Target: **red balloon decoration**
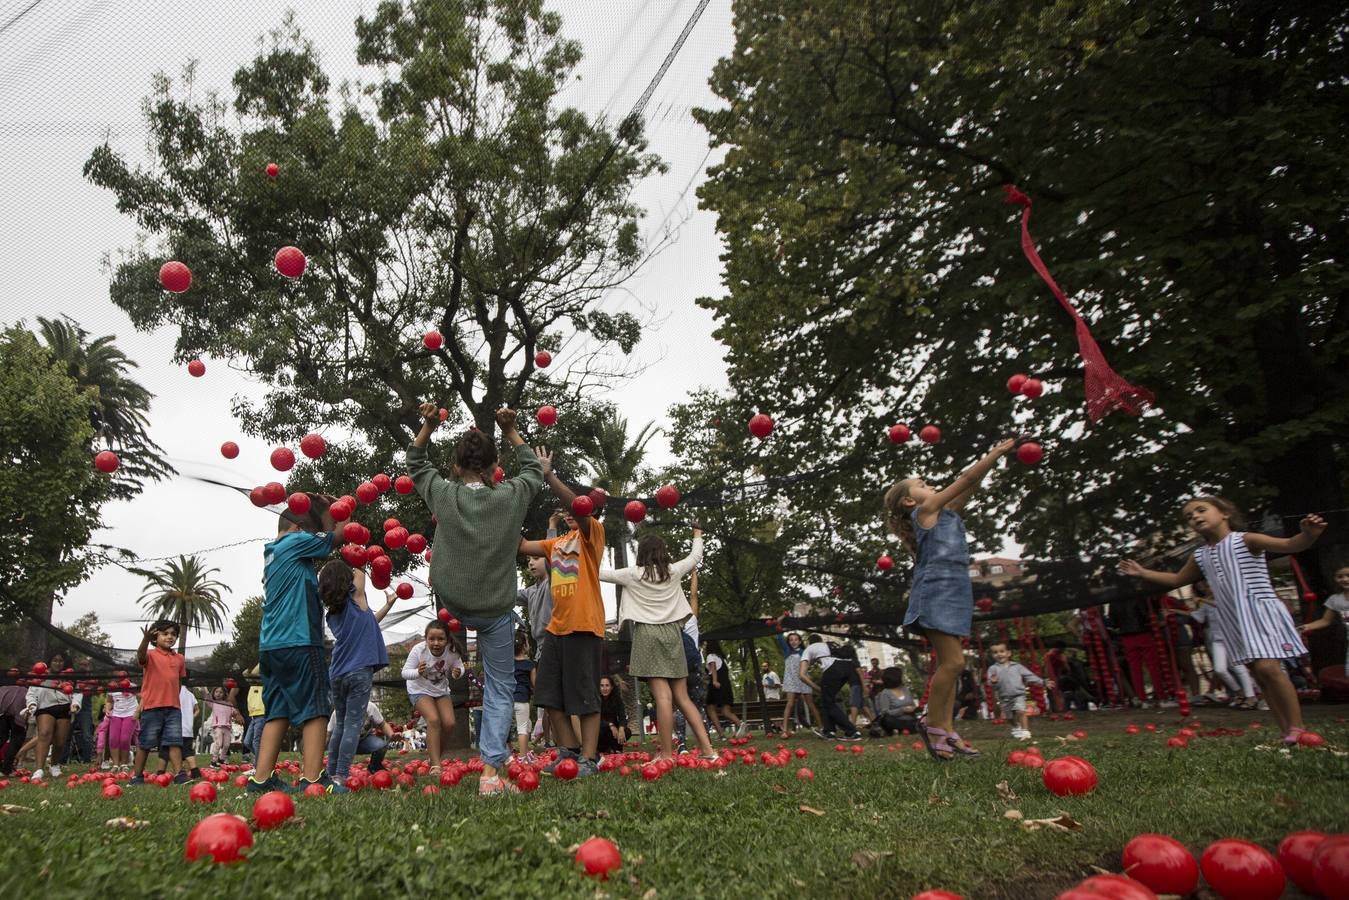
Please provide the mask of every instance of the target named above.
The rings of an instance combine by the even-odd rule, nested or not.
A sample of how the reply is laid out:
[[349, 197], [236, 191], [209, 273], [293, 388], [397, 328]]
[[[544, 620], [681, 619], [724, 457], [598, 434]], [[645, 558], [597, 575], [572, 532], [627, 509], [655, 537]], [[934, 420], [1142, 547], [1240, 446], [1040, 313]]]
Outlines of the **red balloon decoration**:
[[436, 613], [439, 620], [444, 623], [448, 623], [451, 619], [451, 615], [448, 609], [442, 608]]
[[163, 288], [173, 293], [184, 293], [190, 288], [192, 280], [192, 273], [186, 265], [176, 260], [164, 262], [159, 271], [159, 280]]
[[367, 481], [359, 485], [356, 490], [356, 497], [361, 503], [369, 505], [375, 502], [379, 496], [379, 489], [371, 482]]
[[110, 474], [116, 471], [120, 465], [120, 460], [116, 453], [109, 450], [98, 452], [94, 459], [94, 464], [97, 470], [106, 474]]
[[505, 471], [502, 467], [498, 466], [494, 468], [493, 477], [493, 482], [498, 484], [505, 480], [506, 475]]
[[427, 544], [427, 539], [421, 533], [413, 533], [408, 536], [405, 545], [408, 552], [414, 554], [419, 554], [426, 550]]
[[311, 459], [317, 459], [322, 457], [326, 453], [327, 447], [326, 440], [320, 435], [316, 433], [308, 433], [300, 440], [300, 448], [302, 453], [307, 457]]
[[900, 423], [891, 426], [888, 431], [888, 436], [891, 442], [895, 444], [903, 443], [909, 441], [912, 435], [910, 428], [907, 425]]
[[383, 494], [390, 490], [392, 483], [390, 476], [384, 473], [376, 473], [370, 480], [375, 486], [379, 493]]
[[187, 370], [192, 377], [201, 377], [205, 374], [206, 368], [203, 362], [199, 359], [193, 359], [188, 363]]
[[270, 461], [273, 468], [279, 471], [287, 471], [293, 468], [296, 460], [293, 451], [285, 447], [278, 447], [271, 452]]
[[238, 457], [240, 450], [239, 446], [236, 442], [230, 441], [226, 441], [221, 446], [220, 450], [223, 457], [227, 459], [234, 459]]
[[284, 246], [275, 254], [275, 266], [279, 273], [288, 278], [293, 279], [300, 277], [305, 270], [307, 262], [305, 255], [297, 248], [293, 246]]
[[250, 500], [254, 506], [261, 508], [268, 505], [266, 499], [264, 490], [261, 485], [252, 489], [249, 494]]
[[921, 440], [929, 444], [936, 444], [941, 438], [941, 432], [939, 428], [933, 425], [923, 426], [919, 433], [919, 436]]

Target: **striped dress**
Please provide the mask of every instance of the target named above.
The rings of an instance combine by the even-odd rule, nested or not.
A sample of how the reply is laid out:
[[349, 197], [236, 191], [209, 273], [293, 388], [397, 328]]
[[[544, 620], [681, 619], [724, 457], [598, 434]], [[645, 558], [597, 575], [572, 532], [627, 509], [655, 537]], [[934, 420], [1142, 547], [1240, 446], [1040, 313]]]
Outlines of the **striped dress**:
[[1232, 659], [1243, 664], [1258, 659], [1281, 659], [1301, 656], [1308, 652], [1288, 611], [1273, 589], [1263, 553], [1252, 553], [1245, 542], [1243, 532], [1232, 532], [1214, 545], [1201, 545], [1195, 552], [1195, 558], [1213, 593], [1222, 636]]

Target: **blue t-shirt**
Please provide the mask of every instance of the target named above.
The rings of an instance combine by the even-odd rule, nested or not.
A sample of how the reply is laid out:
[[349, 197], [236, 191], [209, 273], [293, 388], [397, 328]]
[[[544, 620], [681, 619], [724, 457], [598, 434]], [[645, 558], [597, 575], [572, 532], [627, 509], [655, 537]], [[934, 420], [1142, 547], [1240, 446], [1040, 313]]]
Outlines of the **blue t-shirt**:
[[323, 645], [322, 609], [318, 596], [318, 581], [314, 563], [327, 557], [338, 542], [337, 533], [289, 532], [264, 546], [264, 582], [265, 592], [259, 644], [260, 651]]
[[531, 673], [535, 666], [535, 661], [527, 659], [515, 659], [514, 664], [515, 685], [513, 695], [513, 702], [528, 703], [532, 695]]
[[327, 623], [334, 636], [335, 641], [330, 661], [330, 678], [336, 678], [362, 668], [377, 670], [388, 666], [387, 650], [375, 615], [369, 608], [363, 609], [355, 602], [354, 589], [349, 593], [345, 608], [340, 614], [327, 616]]

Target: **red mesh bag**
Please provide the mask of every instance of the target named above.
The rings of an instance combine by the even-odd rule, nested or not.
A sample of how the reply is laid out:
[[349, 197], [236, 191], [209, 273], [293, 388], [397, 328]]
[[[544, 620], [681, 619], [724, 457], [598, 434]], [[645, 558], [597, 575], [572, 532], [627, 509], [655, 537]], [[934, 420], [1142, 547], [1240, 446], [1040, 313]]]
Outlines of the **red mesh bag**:
[[1031, 211], [1032, 200], [1013, 186], [1006, 185], [1006, 203], [1022, 206], [1021, 241], [1023, 251], [1027, 259], [1074, 321], [1080, 356], [1084, 364], [1085, 389], [1088, 417], [1094, 423], [1113, 411], [1121, 410], [1139, 416], [1145, 406], [1155, 404], [1155, 396], [1145, 388], [1131, 384], [1118, 375], [1108, 364], [1082, 316], [1069, 301], [1054, 280], [1036, 250], [1028, 228]]

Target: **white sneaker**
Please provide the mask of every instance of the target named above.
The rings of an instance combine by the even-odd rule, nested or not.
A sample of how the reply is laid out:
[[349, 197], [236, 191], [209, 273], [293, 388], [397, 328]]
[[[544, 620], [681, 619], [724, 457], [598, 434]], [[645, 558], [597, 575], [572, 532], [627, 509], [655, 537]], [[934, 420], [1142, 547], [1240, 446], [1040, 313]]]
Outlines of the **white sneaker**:
[[1031, 738], [1030, 731], [1017, 728], [1012, 730], [1011, 734], [1014, 739], [1023, 740], [1027, 740]]
[[62, 770], [60, 765], [56, 764], [52, 764], [50, 767], [50, 773], [51, 777], [55, 778], [59, 778], [62, 774]]
[[36, 769], [30, 776], [30, 781], [40, 781], [44, 780], [44, 771], [41, 769]]
[[1099, 709], [1098, 705], [1093, 702], [1088, 702], [1088, 711], [1096, 711]]
[[1167, 700], [1159, 702], [1158, 707], [1161, 708], [1177, 708], [1179, 704], [1175, 701]]
[[749, 735], [750, 730], [748, 724], [742, 721], [735, 732], [736, 737], [745, 737]]
[[1267, 703], [1262, 698], [1257, 705], [1257, 709], [1261, 711], [1269, 711], [1269, 707]]
[[111, 769], [112, 765], [110, 761], [104, 760], [100, 766], [100, 770], [106, 771]]

